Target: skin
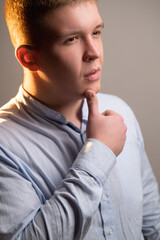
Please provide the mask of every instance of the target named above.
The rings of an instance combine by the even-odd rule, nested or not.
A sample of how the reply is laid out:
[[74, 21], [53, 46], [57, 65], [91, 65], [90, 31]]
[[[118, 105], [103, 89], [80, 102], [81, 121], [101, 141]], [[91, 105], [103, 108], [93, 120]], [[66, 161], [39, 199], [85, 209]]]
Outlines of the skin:
[[98, 100], [96, 95], [94, 91], [90, 90], [86, 90], [86, 96], [88, 104], [89, 114], [86, 133], [87, 133], [88, 138], [92, 138], [96, 139], [104, 144], [111, 149], [116, 156], [118, 156], [121, 152], [123, 150], [124, 144], [126, 140], [126, 134], [127, 128], [121, 115], [118, 114], [113, 111], [108, 110], [101, 114], [99, 113], [98, 108]]
[[[82, 3], [70, 5], [55, 10], [46, 17], [45, 22], [49, 31], [48, 38], [45, 37], [41, 47], [33, 57], [34, 61], [31, 62], [36, 62], [38, 71], [35, 71], [36, 67], [32, 64], [33, 72], [30, 65], [30, 70], [29, 72], [25, 65], [25, 77], [23, 86], [29, 93], [49, 107], [64, 114], [68, 121], [69, 120], [76, 121], [76, 125], [80, 125], [77, 118], [80, 118], [80, 106], [86, 90], [91, 89], [97, 92], [100, 90], [100, 82], [103, 59], [103, 47], [101, 39], [101, 33], [103, 26], [102, 20], [98, 12], [96, 4], [93, 2], [87, 1]], [[97, 78], [90, 80], [86, 75], [93, 71], [97, 71]], [[77, 112], [75, 117], [73, 113]], [[31, 55], [27, 57], [31, 59]], [[21, 60], [21, 64], [24, 65]]]
[[46, 35], [40, 49], [35, 49], [31, 50], [23, 46], [17, 49], [17, 58], [24, 68], [24, 82], [23, 86], [27, 92], [47, 106], [63, 114], [67, 120], [72, 122], [79, 127], [81, 126], [81, 108], [82, 100], [85, 96], [88, 102], [89, 116], [87, 127], [87, 137], [96, 139], [100, 141], [110, 148], [114, 152], [116, 156], [122, 151], [126, 137], [126, 127], [121, 116], [113, 112], [106, 112], [101, 115], [98, 111], [98, 101], [95, 93], [99, 91], [101, 86], [100, 81], [103, 62], [103, 47], [101, 39], [101, 32], [103, 27], [103, 23], [98, 11], [96, 4], [92, 1], [85, 1], [81, 3], [65, 6], [55, 10], [45, 17], [45, 23], [48, 30], [48, 39]]

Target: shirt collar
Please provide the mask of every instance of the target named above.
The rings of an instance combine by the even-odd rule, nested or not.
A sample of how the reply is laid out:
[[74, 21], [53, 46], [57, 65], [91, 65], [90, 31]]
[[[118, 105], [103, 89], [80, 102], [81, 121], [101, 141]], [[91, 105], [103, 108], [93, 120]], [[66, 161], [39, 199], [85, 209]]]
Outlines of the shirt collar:
[[55, 111], [52, 109], [46, 106], [37, 100], [33, 97], [27, 92], [24, 89], [21, 84], [19, 91], [16, 97], [18, 104], [23, 105], [23, 107], [27, 112], [31, 113], [31, 112], [41, 117], [49, 120], [50, 121], [54, 121], [52, 120], [66, 124], [66, 120], [63, 114], [60, 113]]
[[[37, 115], [38, 115], [43, 118], [47, 119], [51, 121], [62, 122], [60, 123], [67, 124], [66, 117], [65, 119], [64, 115], [46, 106], [37, 100], [33, 97], [27, 92], [24, 89], [21, 84], [19, 91], [16, 97], [18, 104], [23, 105], [23, 106], [27, 112], [32, 112]], [[88, 118], [88, 108], [87, 104], [86, 99], [83, 100], [82, 109], [82, 122], [86, 123]]]

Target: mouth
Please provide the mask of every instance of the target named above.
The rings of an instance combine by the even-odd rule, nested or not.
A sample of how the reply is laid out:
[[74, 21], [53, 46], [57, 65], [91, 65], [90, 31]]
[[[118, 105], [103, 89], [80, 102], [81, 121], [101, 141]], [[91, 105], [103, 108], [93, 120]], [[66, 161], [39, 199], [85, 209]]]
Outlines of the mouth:
[[96, 68], [98, 69], [94, 69], [89, 72], [88, 73], [84, 75], [85, 79], [89, 80], [90, 81], [95, 81], [99, 79], [100, 78], [100, 74], [101, 72], [100, 68]]

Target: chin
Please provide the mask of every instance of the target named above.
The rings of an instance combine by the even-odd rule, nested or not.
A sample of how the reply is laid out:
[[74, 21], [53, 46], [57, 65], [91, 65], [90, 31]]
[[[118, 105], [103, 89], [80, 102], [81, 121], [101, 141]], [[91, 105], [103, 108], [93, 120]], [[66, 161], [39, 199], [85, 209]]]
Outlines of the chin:
[[98, 87], [100, 88], [96, 87], [98, 88], [90, 87], [88, 88], [86, 88], [85, 91], [83, 91], [82, 95], [81, 93], [81, 98], [85, 98], [85, 92], [88, 90], [93, 90], [96, 94], [101, 91], [99, 90], [102, 88]]
[[99, 83], [98, 85], [88, 88], [94, 91], [96, 93], [100, 92], [101, 87]]
[[95, 92], [96, 93], [100, 92], [101, 88], [102, 87], [100, 87], [96, 89]]
[[98, 83], [96, 82], [92, 84], [88, 84], [90, 85], [84, 87], [80, 95], [80, 98], [85, 98], [85, 93], [87, 90], [91, 90], [95, 92], [96, 93], [100, 92], [101, 88], [101, 84], [99, 80]]

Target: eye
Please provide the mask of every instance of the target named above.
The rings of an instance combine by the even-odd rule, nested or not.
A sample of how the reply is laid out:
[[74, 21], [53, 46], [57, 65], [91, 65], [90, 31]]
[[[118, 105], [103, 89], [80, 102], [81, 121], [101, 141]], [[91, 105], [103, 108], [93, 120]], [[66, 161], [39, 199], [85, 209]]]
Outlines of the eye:
[[73, 36], [75, 37], [72, 37], [66, 40], [66, 43], [71, 44], [77, 40], [78, 38], [78, 36]]
[[93, 32], [94, 37], [95, 36], [97, 36], [101, 35], [101, 31], [100, 30]]

